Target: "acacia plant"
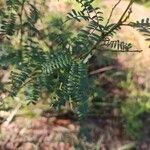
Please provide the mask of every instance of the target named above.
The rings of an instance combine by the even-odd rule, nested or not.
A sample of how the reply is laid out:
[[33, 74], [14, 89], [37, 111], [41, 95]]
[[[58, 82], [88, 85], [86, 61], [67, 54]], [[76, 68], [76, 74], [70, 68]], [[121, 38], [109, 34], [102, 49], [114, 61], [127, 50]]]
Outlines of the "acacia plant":
[[[150, 30], [149, 32], [150, 24], [149, 19], [144, 19], [139, 22], [127, 22], [132, 11], [132, 7], [134, 0], [130, 0], [130, 2], [118, 21], [119, 22], [111, 23], [111, 18], [116, 7], [121, 1], [121, 0], [113, 7], [108, 20], [103, 14], [100, 8], [93, 6], [93, 0], [73, 0], [81, 6], [80, 12], [74, 9], [66, 15], [65, 19], [60, 17], [51, 19], [51, 21], [44, 25], [42, 25], [42, 17], [44, 14], [38, 9], [38, 5], [36, 1], [24, 0], [7, 0], [0, 10], [0, 43], [1, 49], [0, 62], [2, 67], [9, 67], [12, 69], [11, 76], [11, 83], [10, 96], [15, 97], [22, 88], [28, 103], [36, 103], [40, 98], [41, 93], [45, 90], [49, 93], [55, 93], [53, 97], [51, 97], [51, 103], [53, 107], [59, 109], [67, 103], [72, 109], [76, 113], [81, 117], [88, 112], [88, 95], [89, 91], [88, 76], [89, 61], [94, 55], [96, 51], [106, 50], [124, 52], [138, 52], [141, 50], [133, 50], [131, 43], [126, 43], [123, 41], [113, 40], [113, 36], [124, 26], [129, 26], [137, 29], [143, 32], [148, 36], [150, 35]], [[85, 26], [74, 32], [76, 22], [84, 22]], [[44, 4], [44, 1], [40, 2]]]

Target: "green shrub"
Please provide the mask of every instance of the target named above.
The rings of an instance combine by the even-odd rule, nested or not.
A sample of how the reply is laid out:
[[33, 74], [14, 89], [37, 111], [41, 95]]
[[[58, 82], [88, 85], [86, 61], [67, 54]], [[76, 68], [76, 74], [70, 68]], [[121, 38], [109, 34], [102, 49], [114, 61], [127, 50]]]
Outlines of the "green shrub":
[[[0, 34], [2, 35], [2, 39], [1, 45], [4, 52], [0, 57], [1, 59], [1, 66], [5, 67], [6, 66], [13, 67], [11, 75], [11, 83], [10, 96], [15, 97], [21, 89], [26, 97], [27, 103], [31, 103], [35, 104], [40, 97], [43, 91], [47, 91], [48, 93], [52, 93], [51, 100], [50, 102], [53, 107], [59, 110], [62, 106], [69, 105], [70, 108], [81, 117], [85, 115], [88, 111], [88, 96], [89, 98], [88, 69], [90, 64], [89, 60], [94, 56], [96, 51], [101, 51], [108, 50], [116, 52], [139, 52], [139, 50], [132, 50], [132, 44], [117, 40], [113, 40], [113, 36], [124, 26], [129, 26], [137, 29], [145, 33], [149, 34], [149, 30], [150, 24], [149, 19], [144, 19], [140, 22], [134, 22], [126, 23], [131, 13], [131, 7], [133, 3], [133, 0], [130, 1], [125, 11], [121, 16], [117, 23], [112, 23], [110, 21], [114, 10], [117, 4], [114, 6], [106, 23], [105, 23], [103, 14], [100, 8], [92, 6], [93, 0], [75, 0], [81, 6], [81, 10], [77, 11], [74, 9], [68, 13], [66, 19], [57, 17], [52, 18], [47, 24], [42, 25], [42, 18], [44, 15], [38, 9], [38, 1], [20, 0], [6, 0], [6, 3], [0, 11]], [[73, 25], [80, 23], [84, 22], [85, 26], [78, 29]], [[42, 1], [40, 5], [44, 6], [44, 1]]]
[[148, 91], [145, 89], [143, 90], [137, 87], [136, 86], [132, 79], [132, 74], [130, 73], [128, 73], [127, 78], [126, 80], [121, 82], [121, 87], [124, 89], [128, 91], [127, 99], [126, 101], [122, 103], [121, 107], [124, 120], [125, 121], [124, 124], [127, 134], [130, 135], [131, 138], [135, 139], [139, 138], [143, 131], [140, 129], [142, 129], [144, 125], [142, 121], [141, 117], [145, 112], [149, 112], [150, 110], [150, 100], [149, 102], [150, 96], [149, 91]]

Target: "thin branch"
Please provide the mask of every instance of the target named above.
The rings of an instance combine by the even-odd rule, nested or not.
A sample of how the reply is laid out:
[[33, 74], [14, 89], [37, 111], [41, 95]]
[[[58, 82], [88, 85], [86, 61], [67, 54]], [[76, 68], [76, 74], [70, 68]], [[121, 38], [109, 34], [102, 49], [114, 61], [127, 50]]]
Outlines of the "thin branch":
[[128, 14], [122, 22], [124, 23], [125, 22], [129, 19], [132, 12], [132, 7], [131, 7], [128, 12]]
[[[103, 39], [107, 36], [118, 27], [121, 26], [122, 22], [122, 21], [124, 18], [126, 14], [132, 5], [134, 1], [135, 0], [131, 0], [126, 9], [122, 15], [117, 23], [107, 32], [103, 35]], [[98, 44], [103, 40], [101, 39], [93, 46], [92, 50], [96, 48]]]
[[111, 70], [116, 68], [116, 66], [106, 66], [108, 67], [104, 67], [90, 72], [89, 74], [92, 75], [98, 74], [103, 72]]
[[122, 15], [119, 20], [108, 32], [104, 33], [102, 33], [102, 35], [98, 42], [93, 46], [89, 52], [85, 54], [86, 58], [93, 50], [95, 50], [97, 47], [101, 42], [102, 40], [103, 42], [103, 38], [104, 39], [111, 33], [116, 29], [122, 25], [123, 24], [123, 20], [126, 14], [132, 5], [134, 1], [135, 0], [130, 0], [130, 1], [126, 9]]
[[3, 124], [5, 125], [3, 126], [8, 126], [15, 116], [21, 107], [23, 105], [19, 103], [15, 108], [10, 114], [7, 119]]
[[121, 1], [122, 0], [119, 0], [114, 6], [111, 11], [110, 15], [105, 26], [106, 27], [110, 21], [111, 18], [115, 9], [119, 4]]
[[126, 14], [134, 2], [134, 0], [130, 0], [130, 2], [127, 7], [120, 19], [119, 18], [118, 24], [121, 23]]
[[136, 147], [136, 142], [133, 142], [129, 143], [117, 149], [120, 150], [124, 150], [131, 149]]
[[18, 14], [20, 21], [20, 47], [22, 45], [23, 37], [23, 15], [24, 5], [25, 1], [23, 1], [22, 4], [20, 13]]
[[105, 49], [99, 49], [97, 50], [104, 51], [117, 52], [139, 52], [139, 53], [143, 51], [144, 50], [113, 50], [115, 49], [108, 50], [104, 48]]

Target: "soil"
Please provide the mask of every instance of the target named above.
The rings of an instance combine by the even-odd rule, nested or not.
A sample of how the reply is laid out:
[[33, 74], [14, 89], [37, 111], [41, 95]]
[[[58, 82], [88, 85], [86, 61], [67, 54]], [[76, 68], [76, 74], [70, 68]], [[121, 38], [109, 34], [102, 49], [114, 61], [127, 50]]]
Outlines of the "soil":
[[[84, 146], [88, 150], [92, 149], [93, 144], [90, 142], [96, 143], [100, 138], [101, 140], [101, 146], [100, 144], [101, 149], [105, 150], [107, 149], [111, 150], [115, 150], [117, 149], [128, 142], [124, 140], [122, 133], [122, 128], [120, 124], [120, 121], [116, 119], [106, 119], [104, 120], [96, 118], [90, 118], [86, 119], [83, 123], [79, 125], [79, 122], [75, 122], [66, 118], [67, 119], [48, 118], [44, 117], [40, 117], [32, 119], [25, 117], [17, 117], [15, 120], [8, 125], [4, 125], [6, 124], [4, 122], [1, 126], [1, 132], [0, 149], [3, 150], [56, 150], [73, 150], [75, 149], [75, 145], [79, 145], [82, 141]], [[87, 136], [88, 140], [89, 141], [83, 141], [83, 139], [79, 136], [79, 132], [83, 131], [84, 132], [83, 130], [87, 131], [89, 133], [83, 133]], [[88, 142], [92, 144], [88, 146]]]

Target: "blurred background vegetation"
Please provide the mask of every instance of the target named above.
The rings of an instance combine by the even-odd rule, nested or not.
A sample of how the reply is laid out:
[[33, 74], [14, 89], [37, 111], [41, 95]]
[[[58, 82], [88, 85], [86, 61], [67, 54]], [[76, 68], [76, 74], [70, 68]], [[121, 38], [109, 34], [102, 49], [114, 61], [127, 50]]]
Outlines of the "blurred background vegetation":
[[[150, 77], [149, 79], [150, 71], [150, 67], [149, 65], [150, 59], [149, 55], [150, 51], [145, 50], [147, 43], [140, 46], [139, 41], [143, 40], [140, 35], [135, 34], [133, 38], [132, 38], [130, 33], [126, 30], [117, 35], [117, 36], [124, 39], [128, 38], [127, 40], [131, 38], [132, 42], [140, 49], [144, 49], [143, 50], [142, 54], [114, 54], [106, 52], [97, 52], [95, 56], [91, 61], [91, 65], [89, 69], [90, 86], [90, 91], [91, 91], [89, 99], [90, 111], [88, 115], [89, 118], [98, 118], [106, 120], [114, 118], [119, 121], [119, 125], [123, 127], [123, 135], [132, 141], [136, 141], [143, 138], [148, 138], [144, 131], [147, 130], [147, 133], [149, 129], [146, 125], [150, 116]], [[52, 1], [48, 1], [46, 8], [39, 7], [45, 14], [45, 9], [48, 10], [45, 15], [42, 19], [43, 23], [49, 23], [55, 17], [60, 17], [67, 12], [73, 7], [80, 8], [76, 4], [69, 0], [62, 0], [58, 2]], [[18, 116], [23, 115], [29, 117], [37, 117], [42, 111], [46, 111], [50, 109], [48, 103], [49, 98], [45, 92], [43, 95], [43, 101], [35, 107], [34, 105], [26, 106], [23, 100], [25, 98], [20, 94], [18, 99], [22, 99], [20, 100], [23, 105], [22, 109], [18, 112]], [[143, 5], [141, 10], [150, 15], [150, 9], [148, 11], [145, 6], [150, 8], [149, 0], [136, 0], [138, 9], [140, 7], [142, 7], [138, 5]], [[18, 102], [18, 100], [15, 102], [7, 98], [5, 103], [1, 106], [1, 110], [11, 110]], [[105, 9], [103, 10], [107, 13], [110, 8], [109, 2], [106, 3], [102, 1], [96, 0], [94, 5], [99, 5]], [[90, 143], [87, 139], [80, 143], [82, 148], [87, 145], [92, 147], [95, 141], [90, 140]], [[71, 28], [75, 33], [82, 24], [71, 24]], [[85, 137], [85, 132], [89, 136], [86, 130], [85, 130], [83, 136], [81, 132], [82, 141]], [[1, 82], [1, 94], [3, 91], [3, 78]], [[0, 2], [0, 8], [3, 4], [2, 0]], [[3, 68], [2, 67], [2, 72], [6, 73]], [[15, 45], [18, 42], [14, 40]], [[126, 36], [122, 34], [126, 32]], [[96, 70], [99, 72], [92, 72]], [[109, 14], [106, 14], [107, 17]], [[47, 102], [44, 100], [47, 99]], [[85, 145], [82, 143], [86, 143]], [[87, 144], [91, 144], [90, 146]], [[133, 12], [134, 15], [134, 9]]]

